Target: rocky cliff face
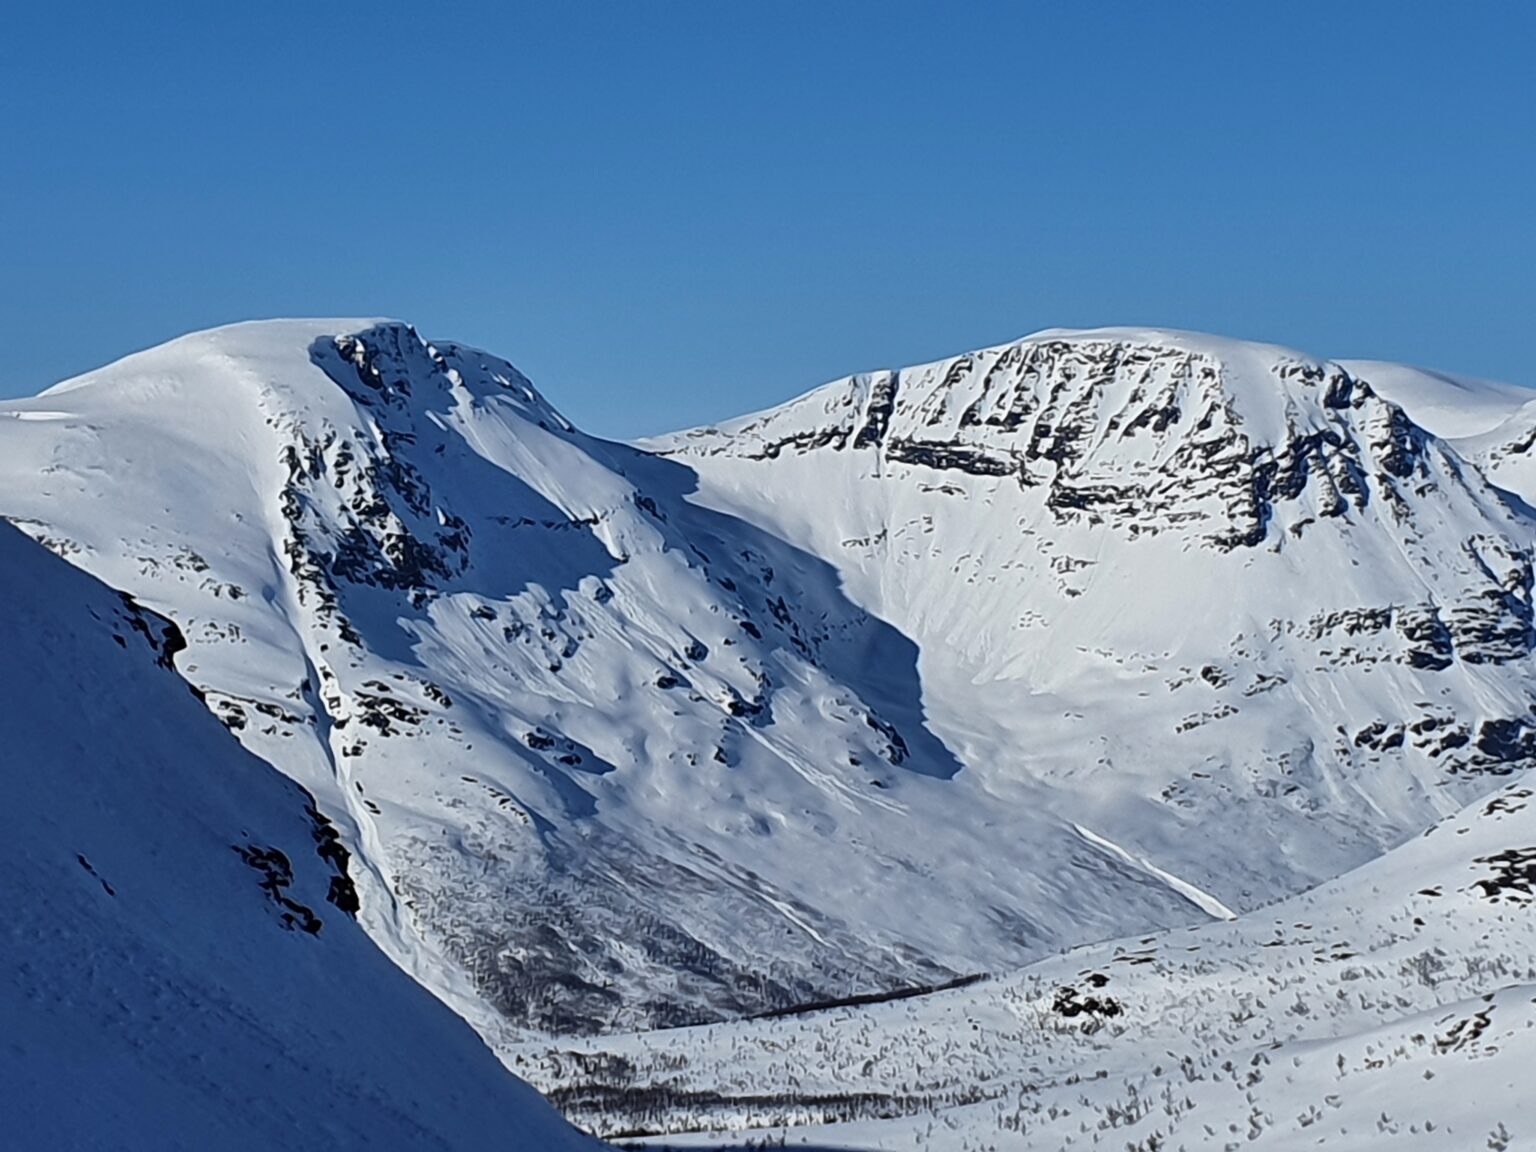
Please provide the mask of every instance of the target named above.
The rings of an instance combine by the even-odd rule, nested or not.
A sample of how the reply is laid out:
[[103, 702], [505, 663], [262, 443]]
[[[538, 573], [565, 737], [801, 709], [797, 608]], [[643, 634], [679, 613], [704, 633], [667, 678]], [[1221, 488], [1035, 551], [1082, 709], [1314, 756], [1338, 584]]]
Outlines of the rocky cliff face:
[[1344, 518], [1375, 504], [1402, 525], [1412, 519], [1415, 503], [1444, 481], [1461, 484], [1457, 461], [1398, 407], [1339, 364], [1314, 362], [1283, 350], [1191, 339], [1174, 333], [1107, 333], [1040, 337], [901, 372], [851, 378], [772, 411], [719, 429], [701, 429], [657, 441], [663, 451], [682, 457], [765, 459], [823, 451], [868, 451], [880, 466], [915, 465], [930, 473], [1011, 479], [1022, 489], [1039, 489], [1041, 505], [1056, 525], [1105, 526], [1125, 538], [1173, 532], [1223, 548], [1260, 547], [1280, 532], [1299, 537], [1318, 520]]
[[757, 417], [636, 447], [595, 441], [570, 426], [510, 364], [389, 321], [247, 325], [187, 338], [0, 411], [0, 510], [54, 549], [177, 621], [188, 642], [175, 664], [244, 744], [309, 788], [350, 856], [364, 927], [494, 1041], [522, 1029], [589, 1032], [746, 1015], [816, 999], [939, 982], [1108, 935], [1200, 921], [1284, 896], [1368, 859], [1528, 760], [1536, 748], [1530, 689], [1532, 522], [1452, 449], [1376, 393], [1366, 375], [1281, 350], [1161, 333], [1053, 333], [916, 369], [854, 377]]
[[[1295, 589], [1288, 578], [1265, 586], [1265, 573], [1315, 560], [1315, 584], [1302, 590], [1320, 609], [1277, 616], [1273, 630], [1313, 641], [1346, 637], [1319, 654], [1348, 661], [1392, 659], [1423, 669], [1524, 659], [1531, 647], [1531, 556], [1523, 524], [1477, 472], [1349, 369], [1289, 352], [1173, 334], [1107, 331], [1103, 333], [1051, 334], [908, 371], [835, 383], [784, 408], [719, 429], [704, 429], [657, 441], [659, 451], [697, 464], [716, 500], [735, 500], [740, 476], [774, 487], [771, 475], [794, 470], [740, 467], [793, 455], [807, 472], [829, 453], [847, 457], [830, 465], [880, 504], [874, 522], [914, 491], [939, 497], [929, 521], [975, 518], [967, 503], [983, 502], [993, 523], [1010, 516], [1032, 551], [1049, 553], [1052, 573], [1061, 577], [1102, 565], [1107, 549], [1128, 569], [1140, 558], [1171, 569], [1244, 570], [1223, 601], [1267, 598], [1283, 608]], [[972, 566], [995, 583], [1002, 568], [1033, 565], [1003, 533]], [[948, 552], [951, 524], [940, 524], [925, 554], [904, 553], [898, 580], [908, 581]], [[1190, 630], [1188, 615], [1167, 613], [1140, 622], [1174, 633]], [[1036, 603], [1083, 596], [1086, 582], [1065, 579]], [[1160, 536], [1178, 540], [1179, 557], [1128, 545]], [[1325, 609], [1340, 588], [1357, 588], [1368, 603]], [[1065, 555], [1067, 539], [1089, 541], [1099, 556], [1088, 560]], [[796, 499], [789, 491], [774, 491], [774, 504]], [[1323, 580], [1321, 568], [1349, 568]]]

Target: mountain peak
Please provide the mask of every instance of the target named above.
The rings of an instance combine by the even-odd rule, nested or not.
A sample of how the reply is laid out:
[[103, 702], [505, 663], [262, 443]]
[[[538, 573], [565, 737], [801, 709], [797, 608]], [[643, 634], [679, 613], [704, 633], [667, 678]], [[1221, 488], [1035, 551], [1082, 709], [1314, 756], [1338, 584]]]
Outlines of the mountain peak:
[[176, 663], [240, 740], [309, 788], [358, 862], [363, 923], [494, 1040], [507, 1027], [579, 1031], [721, 1018], [1011, 964], [1090, 938], [1200, 920], [1281, 897], [1369, 858], [1536, 754], [1530, 680], [1532, 527], [1467, 464], [1343, 366], [1272, 348], [1159, 331], [1050, 333], [922, 366], [847, 378], [769, 413], [635, 447], [579, 434], [506, 362], [387, 321], [243, 325], [173, 342], [35, 399], [0, 406], [0, 511], [50, 547], [179, 624], [189, 644]]
[[1113, 325], [1089, 328], [1052, 328], [1039, 330], [1011, 343], [1049, 343], [1054, 342], [1107, 343], [1131, 346], [1174, 348], [1204, 355], [1228, 364], [1251, 361], [1263, 364], [1279, 362], [1318, 362], [1316, 358], [1293, 348], [1267, 342], [1247, 340], [1214, 333], [1174, 328]]
[[1044, 331], [1026, 339], [907, 369], [857, 376], [825, 386], [779, 408], [721, 426], [654, 440], [648, 446], [680, 459], [727, 455], [766, 459], [817, 451], [863, 453], [879, 474], [970, 475], [1045, 492], [1047, 510], [1057, 520], [1107, 524], [1134, 535], [1177, 529], [1226, 547], [1259, 545], [1287, 527], [1398, 500], [1397, 484], [1427, 474], [1432, 438], [1343, 366], [1277, 347], [1159, 330]]
[[283, 393], [322, 418], [341, 419], [340, 397], [326, 395], [332, 386], [339, 387], [346, 400], [370, 410], [412, 410], [499, 397], [535, 420], [568, 432], [571, 426], [513, 365], [468, 345], [429, 342], [405, 321], [383, 318], [312, 318], [246, 321], [187, 334], [55, 385], [17, 408], [42, 410], [71, 394], [94, 394], [93, 404], [189, 405], [203, 417], [239, 418], [226, 409]]

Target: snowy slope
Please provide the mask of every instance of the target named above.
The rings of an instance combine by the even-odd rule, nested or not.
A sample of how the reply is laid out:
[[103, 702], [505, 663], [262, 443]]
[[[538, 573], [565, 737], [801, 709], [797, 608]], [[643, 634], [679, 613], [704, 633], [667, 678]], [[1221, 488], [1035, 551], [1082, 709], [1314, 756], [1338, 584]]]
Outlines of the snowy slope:
[[352, 854], [364, 926], [385, 950], [504, 1049], [526, 1028], [579, 1033], [728, 1018], [815, 1000], [1004, 970], [1086, 941], [1225, 918], [1306, 889], [1374, 858], [1532, 763], [1531, 517], [1347, 369], [1284, 350], [1163, 332], [1050, 333], [942, 363], [837, 382], [773, 412], [631, 448], [575, 431], [510, 364], [387, 321], [297, 321], [237, 326], [185, 338], [0, 409], [0, 511], [57, 552], [178, 622], [190, 645], [176, 665], [244, 744], [310, 790]]
[[1451, 376], [1443, 373], [1374, 362], [1350, 362], [1349, 369], [1369, 378], [1379, 393], [1405, 409], [1417, 423], [1436, 435], [1447, 439], [1459, 456], [1477, 466], [1492, 482], [1530, 504], [1536, 500], [1536, 470], [1531, 450], [1536, 443], [1536, 395], [1530, 388]]
[[7, 525], [0, 527], [0, 740], [5, 766], [0, 832], [0, 1144], [17, 1149], [273, 1150], [314, 1148], [551, 1149], [597, 1147], [568, 1127], [533, 1091], [509, 1077], [473, 1032], [382, 956], [350, 918], [344, 855], [302, 791], [240, 748], [169, 668], [180, 638], [165, 622], [60, 561]]
[[605, 1130], [657, 1134], [657, 1146], [716, 1147], [722, 1135], [818, 1148], [972, 1150], [1159, 1149], [1525, 1149], [1536, 1147], [1536, 1095], [1529, 1090], [1536, 1052], [1536, 808], [1528, 774], [1356, 872], [1240, 920], [1091, 946], [966, 988], [913, 999], [629, 1037], [527, 1045], [513, 1061], [571, 1111]]
[[1434, 435], [1453, 441], [1489, 432], [1536, 398], [1530, 389], [1522, 386], [1459, 376], [1436, 371], [1377, 361], [1343, 361], [1342, 366], [1351, 373], [1367, 380], [1378, 394], [1407, 411], [1414, 421]]
[[935, 731], [1009, 807], [1052, 808], [1100, 840], [1179, 877], [1226, 908], [1247, 908], [1356, 865], [1483, 787], [1467, 778], [1506, 772], [1529, 756], [1530, 522], [1455, 454], [1345, 369], [1289, 351], [1178, 333], [1108, 331], [1048, 334], [924, 367], [839, 381], [772, 412], [650, 444], [699, 471], [699, 501], [752, 522], [834, 565], [852, 600], [918, 643], [926, 713]]
[[1536, 499], [1536, 457], [1532, 451], [1536, 444], [1536, 401], [1532, 401], [1514, 411], [1505, 419], [1487, 431], [1465, 437], [1454, 442], [1457, 451], [1473, 463], [1494, 483], [1517, 496], [1530, 506]]

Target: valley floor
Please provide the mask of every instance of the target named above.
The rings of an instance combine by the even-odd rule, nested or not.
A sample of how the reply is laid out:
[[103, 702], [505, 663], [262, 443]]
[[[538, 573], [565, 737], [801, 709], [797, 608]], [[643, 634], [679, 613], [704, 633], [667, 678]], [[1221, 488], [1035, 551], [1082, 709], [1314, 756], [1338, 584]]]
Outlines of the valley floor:
[[1530, 784], [1519, 781], [1468, 808], [1376, 862], [1311, 892], [1233, 921], [1078, 949], [1011, 975], [913, 999], [691, 1029], [523, 1046], [503, 1053], [510, 1066], [547, 1092], [577, 1122], [614, 1139], [657, 1148], [773, 1147], [955, 1150], [1102, 1148], [1130, 1152], [1184, 1149], [1309, 1148], [1512, 1149], [1536, 1147], [1536, 945], [1530, 897], [1536, 874], [1536, 817]]

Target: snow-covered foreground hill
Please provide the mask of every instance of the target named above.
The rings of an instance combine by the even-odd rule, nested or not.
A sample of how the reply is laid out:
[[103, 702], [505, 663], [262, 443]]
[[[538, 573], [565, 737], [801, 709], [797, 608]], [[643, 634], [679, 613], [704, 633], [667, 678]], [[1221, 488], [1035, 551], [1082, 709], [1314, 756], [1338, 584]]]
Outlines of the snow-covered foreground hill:
[[474, 1033], [381, 954], [352, 921], [346, 852], [301, 790], [241, 749], [170, 668], [181, 640], [172, 626], [54, 557], [7, 525], [0, 525], [0, 753], [5, 769], [0, 835], [0, 1144], [9, 1149], [380, 1149], [577, 1149], [597, 1146], [568, 1127], [535, 1092], [510, 1077]]
[[[385, 951], [504, 1049], [530, 1029], [581, 1034], [703, 1021], [1007, 970], [1080, 943], [1220, 920], [1295, 894], [1369, 861], [1533, 763], [1532, 513], [1410, 413], [1446, 381], [1393, 368], [1409, 411], [1377, 395], [1368, 373], [1278, 349], [1159, 331], [1053, 332], [932, 365], [841, 380], [770, 413], [633, 447], [576, 431], [510, 364], [387, 321], [246, 324], [174, 341], [0, 410], [0, 512], [61, 555], [176, 621], [188, 639], [176, 665], [244, 744], [307, 788], [351, 854], [363, 925]], [[1445, 430], [1480, 437], [1524, 411], [1495, 389], [1481, 423]]]
[[1536, 1148], [1536, 907], [1536, 780], [1526, 775], [1354, 873], [1238, 920], [1090, 946], [962, 989], [899, 1001], [643, 1035], [528, 1044], [513, 1055], [513, 1065], [551, 1092], [573, 1117], [612, 1133], [654, 1133], [656, 1146], [709, 1147], [744, 1141], [844, 1149], [1021, 1150], [1334, 1149], [1500, 1150]]

